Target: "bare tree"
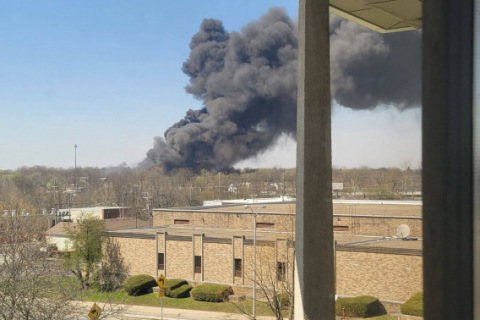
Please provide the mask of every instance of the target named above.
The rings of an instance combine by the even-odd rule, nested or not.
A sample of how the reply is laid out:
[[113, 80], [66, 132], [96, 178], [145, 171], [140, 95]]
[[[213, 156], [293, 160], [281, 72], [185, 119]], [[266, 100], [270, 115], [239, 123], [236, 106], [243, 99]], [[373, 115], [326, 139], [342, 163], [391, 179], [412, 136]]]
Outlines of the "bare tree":
[[102, 267], [100, 273], [100, 283], [103, 290], [108, 291], [113, 291], [121, 287], [123, 282], [127, 277], [129, 273], [128, 270], [129, 269], [121, 253], [119, 244], [109, 237], [106, 237], [103, 242], [103, 250]]
[[71, 282], [65, 281], [59, 276], [60, 268], [47, 256], [46, 247], [42, 234], [44, 220], [34, 216], [14, 216], [10, 214], [0, 216], [0, 319], [7, 320], [26, 320], [75, 319], [71, 312], [76, 309], [74, 301], [78, 292]]
[[[293, 314], [294, 300], [294, 258], [295, 254], [293, 225], [294, 227], [294, 217], [292, 216], [290, 221], [284, 220], [284, 225], [277, 226], [278, 230], [275, 239], [269, 240], [257, 241], [257, 248], [255, 272], [255, 283], [257, 290], [261, 292], [257, 303], [265, 303], [268, 308], [272, 311], [277, 320], [282, 320], [287, 313], [290, 319]], [[244, 274], [246, 279], [253, 284], [253, 248], [246, 248], [246, 259], [244, 263], [245, 269]], [[234, 303], [235, 307], [247, 317], [254, 320], [256, 318], [251, 314], [252, 308], [244, 301]]]

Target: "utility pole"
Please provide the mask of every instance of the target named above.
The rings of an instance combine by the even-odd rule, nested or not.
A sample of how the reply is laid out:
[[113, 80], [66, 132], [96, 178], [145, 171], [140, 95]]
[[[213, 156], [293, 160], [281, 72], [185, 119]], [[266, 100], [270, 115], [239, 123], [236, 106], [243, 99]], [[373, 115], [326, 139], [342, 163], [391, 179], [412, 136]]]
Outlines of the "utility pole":
[[56, 188], [57, 188], [56, 184], [56, 180], [55, 171], [54, 173], [53, 181], [53, 185], [52, 187], [54, 191], [53, 192], [53, 202], [55, 205], [56, 201]]
[[75, 143], [74, 147], [75, 153], [75, 161], [74, 178], [74, 188], [75, 192], [77, 188], [76, 182], [77, 168], [76, 154], [77, 155], [76, 151], [78, 146]]

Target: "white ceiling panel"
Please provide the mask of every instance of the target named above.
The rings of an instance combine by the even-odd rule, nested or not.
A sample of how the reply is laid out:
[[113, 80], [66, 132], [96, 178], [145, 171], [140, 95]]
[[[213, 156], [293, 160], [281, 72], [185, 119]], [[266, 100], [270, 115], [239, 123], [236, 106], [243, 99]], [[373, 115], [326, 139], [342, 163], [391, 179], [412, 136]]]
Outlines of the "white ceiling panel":
[[382, 33], [403, 31], [419, 29], [422, 27], [422, 0], [330, 0], [330, 11], [335, 14], [364, 26]]

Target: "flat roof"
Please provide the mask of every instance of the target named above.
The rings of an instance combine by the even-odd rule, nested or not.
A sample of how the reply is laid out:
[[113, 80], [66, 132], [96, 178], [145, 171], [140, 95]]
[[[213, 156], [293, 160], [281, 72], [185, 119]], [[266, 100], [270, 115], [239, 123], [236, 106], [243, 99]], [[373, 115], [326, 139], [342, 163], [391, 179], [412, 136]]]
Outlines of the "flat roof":
[[[144, 227], [149, 225], [149, 221], [145, 221], [140, 219], [130, 218], [118, 218], [114, 219], [106, 219], [98, 220], [104, 222], [105, 228], [106, 231], [117, 230], [121, 230], [129, 228], [133, 228], [137, 225], [140, 228]], [[54, 226], [47, 230], [46, 233], [49, 236], [64, 236], [68, 235], [69, 227], [74, 227], [78, 224], [75, 222], [69, 222], [61, 221]]]

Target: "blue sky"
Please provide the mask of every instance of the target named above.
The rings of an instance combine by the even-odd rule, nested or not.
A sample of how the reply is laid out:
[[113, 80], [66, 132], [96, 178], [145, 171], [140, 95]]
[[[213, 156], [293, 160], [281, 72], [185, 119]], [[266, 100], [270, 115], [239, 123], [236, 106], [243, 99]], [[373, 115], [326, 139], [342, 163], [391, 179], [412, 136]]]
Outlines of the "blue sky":
[[[0, 24], [0, 169], [12, 169], [22, 166], [42, 165], [58, 167], [73, 167], [73, 145], [77, 143], [77, 163], [81, 166], [102, 166], [117, 165], [123, 162], [133, 165], [143, 159], [146, 151], [151, 147], [153, 136], [162, 136], [165, 129], [181, 118], [188, 109], [197, 109], [202, 105], [183, 90], [189, 79], [181, 72], [181, 64], [188, 57], [190, 40], [204, 18], [219, 18], [228, 31], [236, 30], [265, 13], [270, 7], [281, 6], [295, 19], [297, 15], [297, 1], [242, 0], [174, 1], [6, 1], [1, 1]], [[420, 162], [419, 109], [401, 113], [394, 110], [383, 110], [355, 112], [339, 107], [333, 116], [334, 144], [334, 164], [343, 166], [368, 165], [373, 166], [400, 165], [403, 161]], [[358, 156], [356, 160], [349, 156], [349, 143], [353, 129], [362, 130], [362, 123], [368, 126], [363, 138], [389, 137], [409, 127], [408, 138], [401, 135], [396, 144], [412, 147], [403, 158]], [[268, 166], [294, 166], [294, 142], [285, 137], [276, 148], [247, 162], [243, 165]], [[377, 119], [378, 128], [372, 127], [373, 119]], [[351, 146], [360, 147], [358, 141]], [[393, 154], [399, 153], [394, 147]]]

